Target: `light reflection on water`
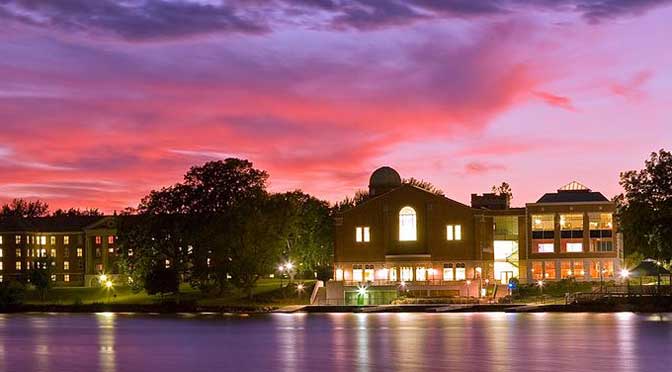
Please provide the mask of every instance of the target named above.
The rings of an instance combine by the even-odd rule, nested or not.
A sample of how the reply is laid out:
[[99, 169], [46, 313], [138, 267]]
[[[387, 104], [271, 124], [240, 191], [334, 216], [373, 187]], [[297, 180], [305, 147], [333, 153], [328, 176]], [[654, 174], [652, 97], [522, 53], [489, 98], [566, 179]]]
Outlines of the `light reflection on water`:
[[668, 371], [672, 362], [672, 317], [668, 314], [640, 315], [629, 313], [605, 314], [511, 314], [498, 313], [448, 314], [278, 314], [243, 317], [235, 316], [182, 314], [175, 316], [100, 313], [96, 314], [32, 314], [0, 315], [0, 371], [57, 371], [84, 372], [159, 371], [170, 372], [227, 370], [232, 371], [266, 370], [271, 371], [349, 371], [405, 370], [528, 371]]

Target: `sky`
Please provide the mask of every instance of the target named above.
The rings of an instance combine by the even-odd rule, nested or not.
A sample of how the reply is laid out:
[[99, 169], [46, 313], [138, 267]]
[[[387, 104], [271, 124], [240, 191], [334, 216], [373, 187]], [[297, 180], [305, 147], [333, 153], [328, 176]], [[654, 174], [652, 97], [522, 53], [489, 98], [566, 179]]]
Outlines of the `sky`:
[[98, 208], [108, 213], [134, 206], [151, 190], [179, 182], [190, 166], [230, 157], [246, 158], [268, 172], [271, 191], [301, 190], [333, 202], [366, 188], [371, 172], [382, 165], [392, 166], [405, 178], [414, 177], [432, 182], [454, 200], [468, 203], [470, 194], [486, 192], [504, 180], [513, 187], [513, 205], [525, 205], [575, 179], [610, 198], [620, 192], [618, 172], [641, 168], [649, 154], [672, 144], [672, 0], [409, 0], [405, 1], [325, 0], [118, 0], [0, 0], [0, 202], [21, 198], [46, 200], [53, 208]]

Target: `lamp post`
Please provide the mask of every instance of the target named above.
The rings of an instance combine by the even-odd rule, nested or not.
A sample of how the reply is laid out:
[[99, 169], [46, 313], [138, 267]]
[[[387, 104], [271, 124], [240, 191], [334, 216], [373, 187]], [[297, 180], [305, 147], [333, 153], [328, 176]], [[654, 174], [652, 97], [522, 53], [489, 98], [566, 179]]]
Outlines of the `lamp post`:
[[621, 277], [626, 283], [627, 292], [626, 292], [629, 298], [629, 276], [630, 274], [628, 270], [624, 268], [624, 269], [621, 270], [620, 275]]
[[541, 301], [543, 304], [543, 288], [544, 284], [543, 280], [539, 280], [537, 283], [538, 287], [539, 285]]
[[280, 273], [280, 288], [284, 287], [283, 286], [283, 276], [285, 268], [284, 265], [279, 265], [278, 270]]

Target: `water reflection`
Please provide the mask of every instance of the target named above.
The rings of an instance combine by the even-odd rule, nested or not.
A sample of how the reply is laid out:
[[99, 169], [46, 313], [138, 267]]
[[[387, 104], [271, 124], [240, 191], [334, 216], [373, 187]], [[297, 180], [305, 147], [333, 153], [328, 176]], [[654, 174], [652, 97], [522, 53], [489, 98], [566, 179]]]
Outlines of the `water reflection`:
[[628, 371], [669, 370], [672, 360], [672, 323], [669, 315], [605, 314], [366, 314], [265, 315], [248, 317], [212, 315], [149, 316], [100, 313], [91, 315], [0, 315], [0, 371], [104, 371], [240, 371], [263, 370], [299, 371], [364, 371], [393, 370], [564, 371], [586, 370], [615, 372]]

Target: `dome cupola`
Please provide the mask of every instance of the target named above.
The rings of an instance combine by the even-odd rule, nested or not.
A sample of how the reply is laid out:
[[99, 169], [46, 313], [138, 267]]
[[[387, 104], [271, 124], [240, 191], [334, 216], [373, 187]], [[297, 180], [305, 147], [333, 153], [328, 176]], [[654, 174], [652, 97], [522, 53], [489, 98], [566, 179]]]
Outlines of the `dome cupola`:
[[369, 185], [369, 195], [374, 196], [379, 195], [401, 186], [402, 182], [401, 178], [398, 172], [392, 168], [388, 166], [384, 166], [375, 170], [372, 174], [370, 178]]

